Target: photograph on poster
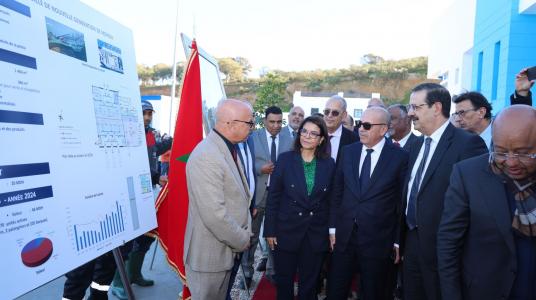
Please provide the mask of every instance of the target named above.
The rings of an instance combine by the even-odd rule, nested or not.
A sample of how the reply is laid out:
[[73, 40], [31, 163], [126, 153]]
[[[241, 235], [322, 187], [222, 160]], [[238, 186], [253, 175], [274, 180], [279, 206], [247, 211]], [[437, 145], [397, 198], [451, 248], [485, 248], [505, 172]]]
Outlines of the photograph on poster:
[[47, 17], [45, 17], [48, 37], [48, 44], [50, 50], [87, 62], [86, 49], [84, 37], [84, 34], [73, 29], [65, 25]]
[[109, 70], [117, 72], [123, 74], [123, 62], [121, 56], [121, 49], [112, 45], [101, 40], [97, 40], [98, 44], [99, 53], [100, 61], [100, 66]]

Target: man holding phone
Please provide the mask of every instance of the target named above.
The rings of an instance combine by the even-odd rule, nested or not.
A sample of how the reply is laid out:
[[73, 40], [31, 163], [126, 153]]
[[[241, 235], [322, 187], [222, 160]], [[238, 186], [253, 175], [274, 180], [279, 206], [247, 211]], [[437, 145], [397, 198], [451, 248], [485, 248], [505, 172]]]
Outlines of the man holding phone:
[[515, 92], [510, 97], [511, 105], [519, 104], [523, 104], [527, 105], [532, 106], [532, 95], [530, 90], [534, 84], [536, 80], [536, 65], [535, 67], [527, 68], [522, 69], [516, 76], [515, 85]]

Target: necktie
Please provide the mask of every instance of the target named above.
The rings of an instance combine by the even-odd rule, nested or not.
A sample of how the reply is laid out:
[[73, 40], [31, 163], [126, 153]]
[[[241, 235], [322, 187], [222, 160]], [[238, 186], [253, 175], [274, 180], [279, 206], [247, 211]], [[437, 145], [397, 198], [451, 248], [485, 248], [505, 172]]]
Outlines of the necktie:
[[296, 137], [296, 131], [292, 131], [292, 135], [295, 140]]
[[393, 140], [393, 144], [399, 148], [401, 147], [400, 143], [398, 142]]
[[[237, 152], [243, 167], [245, 177], [248, 184], [249, 186], [249, 165], [248, 150], [249, 152], [246, 142], [239, 144], [236, 145], [236, 150]], [[241, 148], [244, 149], [245, 157], [242, 154]]]
[[417, 227], [416, 212], [416, 200], [418, 193], [424, 169], [430, 149], [430, 145], [432, 140], [429, 136], [425, 140], [425, 147], [422, 159], [417, 170], [411, 187], [407, 210], [406, 222], [410, 230], [411, 230]]
[[370, 181], [371, 165], [371, 153], [375, 150], [371, 149], [366, 149], [367, 153], [362, 166], [360, 176], [360, 181], [361, 191], [364, 191], [367, 187]]
[[271, 148], [270, 155], [272, 163], [276, 164], [275, 163], [277, 158], [277, 152], [275, 138], [276, 140], [276, 136], [271, 136], [272, 141], [271, 144]]
[[332, 150], [331, 149], [331, 140], [333, 137], [333, 135], [329, 135], [329, 139], [328, 144], [329, 142], [327, 149], [328, 155], [331, 155]]

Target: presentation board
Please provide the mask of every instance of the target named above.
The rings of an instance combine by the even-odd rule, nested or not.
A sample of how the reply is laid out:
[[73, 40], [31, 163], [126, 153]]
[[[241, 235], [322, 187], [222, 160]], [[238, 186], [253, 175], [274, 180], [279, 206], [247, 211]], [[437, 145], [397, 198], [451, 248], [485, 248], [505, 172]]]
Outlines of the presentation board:
[[1, 298], [10, 299], [29, 291], [156, 227], [154, 201], [145, 138], [132, 34], [130, 30], [78, 1], [34, 0], [0, 0], [0, 247], [1, 251], [0, 268], [4, 273], [0, 282]]

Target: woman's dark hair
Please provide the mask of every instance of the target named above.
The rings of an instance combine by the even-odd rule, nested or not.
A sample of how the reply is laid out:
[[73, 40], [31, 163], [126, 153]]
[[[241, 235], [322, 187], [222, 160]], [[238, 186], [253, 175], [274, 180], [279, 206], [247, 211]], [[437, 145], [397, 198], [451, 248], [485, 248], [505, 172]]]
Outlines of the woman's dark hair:
[[297, 153], [301, 153], [302, 146], [300, 140], [300, 135], [301, 131], [306, 123], [310, 123], [314, 124], [320, 128], [320, 137], [318, 138], [323, 138], [322, 142], [317, 147], [315, 151], [315, 157], [320, 158], [328, 158], [330, 155], [329, 149], [330, 151], [329, 137], [327, 129], [326, 124], [323, 118], [314, 115], [306, 118], [301, 123], [297, 131], [297, 135], [295, 139], [293, 148]]

